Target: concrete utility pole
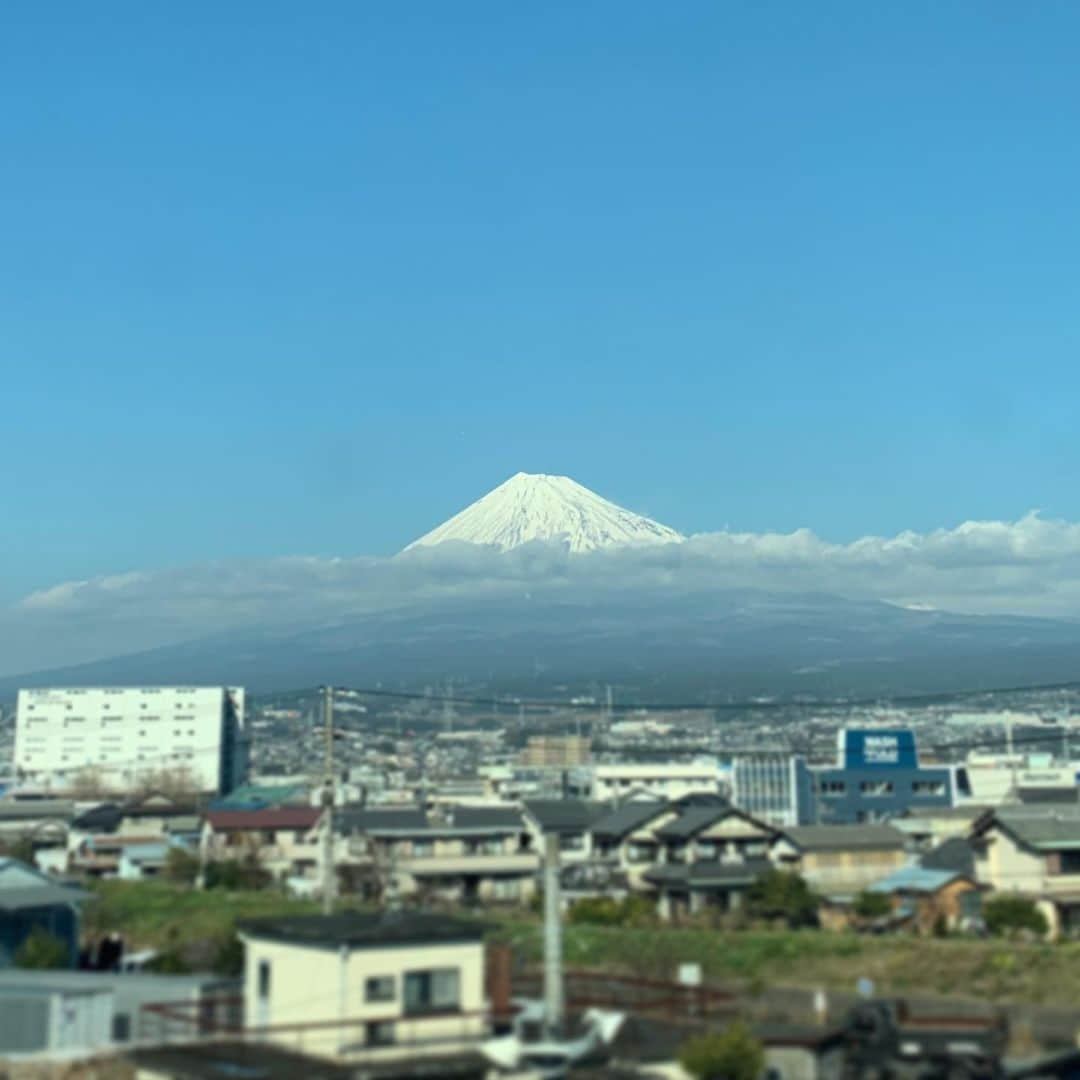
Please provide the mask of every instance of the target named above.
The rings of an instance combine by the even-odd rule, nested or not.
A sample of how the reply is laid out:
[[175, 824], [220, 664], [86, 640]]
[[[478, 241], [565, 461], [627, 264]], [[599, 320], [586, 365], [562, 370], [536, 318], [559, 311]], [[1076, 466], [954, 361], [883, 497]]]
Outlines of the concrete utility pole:
[[325, 699], [324, 705], [325, 715], [325, 771], [322, 801], [323, 808], [322, 899], [323, 915], [331, 915], [334, 909], [335, 891], [334, 840], [334, 815], [335, 785], [333, 751], [334, 732], [333, 727], [333, 688], [327, 685], [324, 689]]
[[558, 1037], [562, 1033], [565, 1017], [565, 999], [563, 973], [560, 879], [560, 841], [557, 832], [544, 835], [544, 989], [545, 1023], [548, 1037]]

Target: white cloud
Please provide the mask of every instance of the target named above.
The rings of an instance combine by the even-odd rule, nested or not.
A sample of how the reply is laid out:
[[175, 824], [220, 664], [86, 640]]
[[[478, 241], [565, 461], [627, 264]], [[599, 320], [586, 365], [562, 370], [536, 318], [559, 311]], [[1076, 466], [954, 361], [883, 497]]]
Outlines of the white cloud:
[[612, 550], [570, 557], [557, 546], [534, 543], [504, 554], [463, 544], [417, 549], [393, 558], [335, 558], [297, 557], [128, 573], [60, 584], [28, 596], [0, 616], [1, 667], [8, 672], [80, 661], [242, 627], [289, 629], [352, 614], [417, 604], [437, 598], [512, 590], [568, 589], [579, 596], [590, 590], [644, 588], [684, 591], [748, 587], [780, 591], [816, 592], [966, 612], [1080, 616], [1080, 524], [1050, 520], [1032, 512], [1015, 522], [974, 521], [924, 534], [905, 532], [893, 537], [868, 536], [847, 544], [829, 543], [805, 528], [786, 534], [721, 532], [694, 536], [684, 544]]

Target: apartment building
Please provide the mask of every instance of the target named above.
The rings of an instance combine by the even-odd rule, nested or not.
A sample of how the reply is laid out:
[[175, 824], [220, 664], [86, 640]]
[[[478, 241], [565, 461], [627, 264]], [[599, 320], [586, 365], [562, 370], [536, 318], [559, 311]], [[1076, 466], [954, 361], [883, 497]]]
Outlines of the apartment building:
[[709, 760], [700, 762], [686, 763], [625, 764], [621, 763], [596, 765], [593, 771], [590, 797], [597, 801], [615, 801], [643, 795], [656, 799], [673, 800], [696, 794], [720, 794], [722, 775], [718, 762]]
[[201, 793], [226, 794], [243, 781], [247, 767], [243, 688], [218, 687], [163, 687], [123, 688], [21, 689], [17, 701], [14, 762], [18, 784], [50, 792], [70, 792], [89, 784], [117, 793], [131, 792], [165, 773], [177, 774]]

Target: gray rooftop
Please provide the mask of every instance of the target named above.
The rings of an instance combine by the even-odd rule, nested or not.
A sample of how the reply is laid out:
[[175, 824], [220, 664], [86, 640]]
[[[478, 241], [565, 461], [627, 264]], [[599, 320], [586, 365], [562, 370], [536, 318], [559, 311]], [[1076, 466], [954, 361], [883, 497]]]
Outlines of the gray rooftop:
[[1042, 805], [1033, 807], [1012, 807], [1000, 809], [995, 816], [1000, 825], [1014, 836], [1023, 844], [1038, 849], [1080, 849], [1080, 806], [1056, 806]]
[[667, 839], [678, 840], [689, 839], [732, 814], [742, 817], [745, 816], [731, 806], [713, 805], [711, 806], [691, 806], [681, 812], [679, 817], [658, 830], [658, 836]]
[[625, 804], [593, 824], [592, 829], [594, 836], [603, 838], [620, 839], [651, 821], [669, 809], [669, 804], [659, 801], [646, 801], [638, 802], [632, 801]]
[[802, 851], [830, 851], [903, 849], [905, 841], [903, 834], [889, 824], [845, 824], [800, 826], [784, 829], [781, 835], [789, 840]]
[[31, 800], [19, 801], [0, 800], [0, 821], [30, 821], [44, 819], [61, 819], [69, 821], [75, 816], [75, 804], [68, 800]]
[[645, 877], [652, 883], [677, 888], [681, 886], [697, 889], [713, 887], [728, 887], [751, 884], [772, 868], [772, 864], [767, 858], [752, 858], [740, 863], [704, 860], [686, 864], [660, 864], [647, 871]]
[[321, 948], [335, 948], [345, 945], [356, 948], [481, 942], [486, 929], [482, 924], [444, 915], [403, 911], [399, 912], [347, 912], [328, 916], [316, 915], [242, 920], [237, 925], [241, 934], [253, 938]]
[[595, 823], [611, 813], [612, 807], [609, 803], [595, 802], [578, 799], [539, 799], [525, 801], [525, 812], [534, 820], [543, 832], [573, 833], [586, 831]]

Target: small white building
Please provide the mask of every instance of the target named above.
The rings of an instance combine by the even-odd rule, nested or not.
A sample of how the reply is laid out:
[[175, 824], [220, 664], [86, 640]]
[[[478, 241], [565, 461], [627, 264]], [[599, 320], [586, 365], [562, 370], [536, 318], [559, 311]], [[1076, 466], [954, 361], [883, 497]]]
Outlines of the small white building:
[[245, 1026], [249, 1036], [332, 1059], [362, 1058], [375, 1064], [416, 1056], [448, 1057], [474, 1051], [490, 1031], [485, 984], [485, 954], [482, 926], [453, 917], [416, 912], [346, 913], [329, 916], [303, 916], [249, 920], [238, 925], [245, 948]]
[[220, 687], [107, 688], [20, 689], [17, 701], [14, 759], [17, 782], [49, 792], [70, 792], [82, 784], [93, 783], [115, 793], [131, 792], [164, 773], [181, 773], [203, 793], [227, 793], [243, 781], [247, 766], [243, 688]]

